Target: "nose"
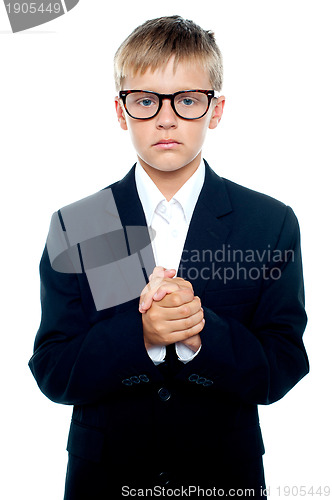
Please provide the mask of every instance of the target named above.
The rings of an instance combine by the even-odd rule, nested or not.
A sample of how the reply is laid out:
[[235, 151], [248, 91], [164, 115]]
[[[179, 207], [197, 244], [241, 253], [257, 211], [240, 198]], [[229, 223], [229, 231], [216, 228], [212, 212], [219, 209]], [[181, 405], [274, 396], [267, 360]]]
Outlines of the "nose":
[[161, 128], [166, 129], [173, 128], [177, 127], [177, 116], [174, 111], [171, 105], [171, 100], [169, 99], [163, 99], [161, 108], [157, 116], [156, 117], [156, 124], [157, 128]]

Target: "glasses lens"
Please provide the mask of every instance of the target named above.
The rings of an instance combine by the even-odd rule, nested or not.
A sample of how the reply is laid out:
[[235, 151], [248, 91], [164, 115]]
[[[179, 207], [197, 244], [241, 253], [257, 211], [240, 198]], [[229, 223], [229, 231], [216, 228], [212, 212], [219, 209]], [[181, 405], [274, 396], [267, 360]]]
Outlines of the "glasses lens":
[[208, 97], [206, 94], [198, 92], [183, 92], [175, 97], [174, 103], [176, 111], [181, 117], [189, 119], [193, 119], [201, 117], [206, 111], [208, 107]]
[[127, 109], [130, 114], [134, 117], [140, 119], [146, 119], [151, 117], [156, 114], [159, 105], [159, 101], [158, 96], [152, 93], [136, 92], [127, 95], [126, 102]]

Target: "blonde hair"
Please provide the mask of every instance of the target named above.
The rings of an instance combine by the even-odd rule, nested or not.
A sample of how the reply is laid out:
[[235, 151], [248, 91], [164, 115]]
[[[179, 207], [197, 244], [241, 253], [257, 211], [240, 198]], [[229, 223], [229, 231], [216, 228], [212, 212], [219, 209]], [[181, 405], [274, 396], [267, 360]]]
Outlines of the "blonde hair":
[[174, 70], [180, 61], [198, 62], [208, 71], [211, 85], [213, 90], [220, 91], [222, 87], [223, 73], [222, 56], [215, 39], [214, 33], [203, 29], [190, 20], [186, 20], [179, 16], [162, 17], [147, 21], [133, 31], [125, 40], [117, 50], [114, 60], [114, 70], [115, 84], [117, 91], [121, 90], [124, 79], [129, 75], [135, 76], [139, 72], [143, 75], [148, 69], [152, 71], [166, 66], [170, 58], [174, 55]]

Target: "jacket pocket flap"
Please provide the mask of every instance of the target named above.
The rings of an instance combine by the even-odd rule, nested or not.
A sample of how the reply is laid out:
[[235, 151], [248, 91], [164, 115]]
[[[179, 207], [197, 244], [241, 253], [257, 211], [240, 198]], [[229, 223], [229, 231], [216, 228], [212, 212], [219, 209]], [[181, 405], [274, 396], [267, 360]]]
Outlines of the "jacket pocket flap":
[[265, 450], [261, 432], [260, 425], [247, 428], [231, 431], [224, 440], [223, 445], [227, 450], [228, 447], [230, 455], [234, 455], [236, 457], [242, 457], [240, 458], [260, 456], [264, 454]]
[[105, 437], [103, 432], [95, 428], [88, 427], [72, 420], [70, 428], [67, 445], [67, 451], [71, 454], [78, 457], [95, 462], [99, 462], [102, 455]]

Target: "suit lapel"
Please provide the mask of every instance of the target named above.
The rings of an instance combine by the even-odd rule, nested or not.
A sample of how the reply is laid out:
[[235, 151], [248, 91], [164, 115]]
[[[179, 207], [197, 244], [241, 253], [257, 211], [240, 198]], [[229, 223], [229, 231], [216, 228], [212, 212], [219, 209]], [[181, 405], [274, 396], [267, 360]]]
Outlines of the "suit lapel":
[[148, 276], [152, 273], [155, 266], [155, 262], [149, 233], [146, 222], [144, 211], [138, 195], [135, 179], [135, 165], [122, 180], [111, 186], [113, 195], [121, 222], [125, 233], [128, 255], [137, 254], [139, 259], [145, 276], [146, 282], [148, 282]]
[[[213, 268], [216, 254], [225, 244], [231, 228], [230, 218], [226, 216], [233, 211], [224, 180], [217, 175], [205, 161], [206, 167], [205, 180], [192, 217], [184, 247], [179, 267], [178, 275], [190, 281], [193, 285], [196, 296], [201, 296], [208, 281], [213, 278]], [[126, 230], [129, 240], [129, 252], [133, 253], [138, 250], [137, 235], [131, 228], [139, 227], [144, 228], [144, 242], [148, 234], [144, 212], [137, 191], [135, 179], [135, 167], [133, 167], [123, 179], [111, 187], [122, 225]], [[147, 275], [151, 274], [155, 264], [151, 244], [145, 250], [150, 254], [148, 261], [152, 263], [146, 271]]]
[[134, 165], [125, 177], [111, 186], [115, 201], [123, 227], [128, 226], [146, 226], [146, 221], [142, 205], [139, 198], [136, 186], [135, 177], [135, 167]]
[[231, 228], [230, 219], [227, 215], [233, 211], [224, 180], [217, 175], [205, 161], [206, 167], [205, 181], [196, 205], [189, 228], [183, 251], [178, 274], [192, 283], [196, 295], [201, 296], [208, 281], [213, 278], [213, 268], [216, 254], [225, 244]]

